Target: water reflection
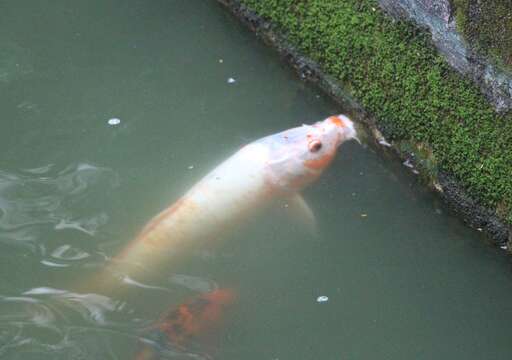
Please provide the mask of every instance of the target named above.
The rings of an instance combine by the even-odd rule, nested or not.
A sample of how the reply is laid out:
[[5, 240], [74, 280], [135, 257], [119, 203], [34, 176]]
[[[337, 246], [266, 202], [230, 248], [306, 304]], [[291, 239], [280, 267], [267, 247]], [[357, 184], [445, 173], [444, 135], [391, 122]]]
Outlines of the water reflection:
[[44, 354], [52, 358], [69, 359], [81, 354], [78, 358], [118, 358], [112, 354], [111, 343], [105, 340], [105, 333], [108, 333], [110, 338], [122, 338], [126, 341], [132, 341], [139, 336], [135, 333], [136, 325], [128, 327], [117, 321], [112, 320], [112, 315], [125, 312], [129, 313], [134, 311], [127, 308], [125, 304], [97, 294], [80, 294], [60, 289], [44, 287], [27, 290], [20, 296], [0, 296], [0, 307], [2, 311], [0, 315], [0, 357], [6, 356], [15, 359], [24, 359], [39, 358]]
[[0, 241], [14, 244], [18, 242], [35, 241], [39, 232], [37, 227], [51, 225], [57, 230], [69, 229], [79, 231], [91, 236], [95, 235], [97, 229], [108, 222], [108, 215], [103, 211], [90, 211], [84, 206], [80, 212], [73, 208], [78, 204], [86, 204], [92, 193], [105, 192], [117, 186], [119, 182], [116, 173], [110, 169], [87, 163], [77, 163], [60, 170], [51, 164], [41, 167], [13, 172], [0, 170]]

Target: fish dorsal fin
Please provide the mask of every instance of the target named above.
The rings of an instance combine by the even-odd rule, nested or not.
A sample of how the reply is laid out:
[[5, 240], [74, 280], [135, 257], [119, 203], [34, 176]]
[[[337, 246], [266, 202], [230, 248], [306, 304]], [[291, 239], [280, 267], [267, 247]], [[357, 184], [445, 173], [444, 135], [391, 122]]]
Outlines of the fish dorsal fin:
[[318, 231], [316, 219], [314, 214], [312, 210], [309, 206], [304, 199], [300, 193], [295, 193], [289, 196], [284, 199], [284, 206], [287, 212], [292, 218], [300, 223], [311, 235], [316, 236], [318, 235]]

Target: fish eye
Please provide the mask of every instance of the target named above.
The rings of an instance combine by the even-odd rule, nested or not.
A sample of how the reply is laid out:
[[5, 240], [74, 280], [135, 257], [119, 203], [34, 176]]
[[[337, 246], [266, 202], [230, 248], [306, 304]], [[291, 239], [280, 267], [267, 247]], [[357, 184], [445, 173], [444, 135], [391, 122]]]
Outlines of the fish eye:
[[314, 153], [319, 151], [322, 147], [322, 145], [321, 141], [317, 140], [314, 140], [310, 142], [308, 146], [310, 151]]

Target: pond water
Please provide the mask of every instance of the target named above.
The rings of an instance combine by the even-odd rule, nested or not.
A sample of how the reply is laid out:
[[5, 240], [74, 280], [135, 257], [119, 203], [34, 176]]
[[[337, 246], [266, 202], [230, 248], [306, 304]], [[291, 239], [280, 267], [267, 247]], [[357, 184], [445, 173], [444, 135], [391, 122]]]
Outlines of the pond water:
[[[0, 315], [0, 359], [206, 359], [510, 359], [512, 355], [512, 277], [510, 257], [485, 242], [481, 234], [464, 226], [398, 162], [388, 160], [368, 147], [353, 142], [344, 144], [330, 170], [303, 194], [317, 215], [320, 233], [316, 238], [304, 234], [294, 221], [277, 212], [255, 218], [218, 244], [191, 256], [171, 271], [163, 268], [152, 284], [131, 283], [131, 296], [79, 292], [79, 285], [104, 267], [105, 261], [130, 241], [150, 218], [169, 205], [219, 162], [253, 139], [344, 111], [315, 88], [300, 81], [292, 71], [213, 0], [92, 0], [88, 2], [4, 0], [0, 6]], [[224, 307], [216, 330], [184, 347], [151, 336], [147, 329], [165, 311], [217, 287], [236, 293], [236, 301]], [[141, 338], [149, 349], [147, 354], [139, 353]]]

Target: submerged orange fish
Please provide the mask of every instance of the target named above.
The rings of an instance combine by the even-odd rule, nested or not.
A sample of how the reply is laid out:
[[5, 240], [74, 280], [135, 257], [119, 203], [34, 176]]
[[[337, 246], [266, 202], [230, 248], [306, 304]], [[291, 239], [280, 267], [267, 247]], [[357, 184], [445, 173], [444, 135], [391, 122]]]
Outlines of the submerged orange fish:
[[[149, 328], [149, 338], [156, 339], [155, 344], [143, 343], [142, 348], [136, 355], [135, 360], [153, 360], [161, 358], [162, 352], [166, 349], [170, 349], [184, 353], [188, 351], [198, 351], [196, 348], [220, 330], [222, 322], [222, 316], [226, 306], [233, 304], [236, 299], [236, 295], [232, 290], [226, 289], [217, 289], [188, 300], [176, 308], [172, 308], [159, 319], [156, 324]], [[205, 358], [209, 358], [209, 355], [201, 355]]]

